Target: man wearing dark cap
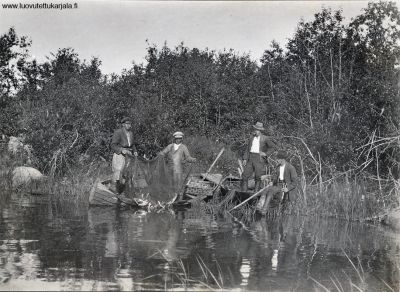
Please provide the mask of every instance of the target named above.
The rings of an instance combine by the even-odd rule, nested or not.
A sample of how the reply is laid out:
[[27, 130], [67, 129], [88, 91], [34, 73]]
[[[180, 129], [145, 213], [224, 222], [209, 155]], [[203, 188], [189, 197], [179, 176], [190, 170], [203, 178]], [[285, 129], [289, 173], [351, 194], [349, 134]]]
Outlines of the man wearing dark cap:
[[268, 209], [269, 204], [271, 200], [275, 194], [284, 194], [286, 200], [290, 199], [290, 195], [294, 195], [297, 182], [297, 173], [295, 167], [287, 161], [288, 157], [286, 151], [279, 150], [277, 154], [277, 159], [278, 165], [275, 176], [272, 183], [266, 190], [262, 192], [257, 208], [264, 216]]
[[265, 167], [266, 163], [265, 159], [276, 149], [275, 143], [268, 137], [260, 133], [265, 130], [262, 123], [258, 122], [253, 126], [253, 132], [249, 140], [248, 144], [244, 153], [243, 161], [244, 169], [242, 176], [241, 189], [243, 191], [247, 191], [248, 187], [248, 180], [254, 171], [255, 177], [255, 189], [256, 193], [260, 188], [261, 184], [261, 177], [265, 172]]
[[113, 152], [112, 167], [113, 175], [110, 190], [114, 192], [117, 192], [120, 181], [121, 183], [122, 175], [123, 171], [126, 164], [126, 155], [131, 155], [138, 156], [135, 145], [133, 143], [133, 133], [130, 131], [131, 127], [131, 121], [128, 117], [124, 117], [121, 121], [122, 127], [119, 129], [115, 130], [112, 140], [111, 144], [111, 148]]

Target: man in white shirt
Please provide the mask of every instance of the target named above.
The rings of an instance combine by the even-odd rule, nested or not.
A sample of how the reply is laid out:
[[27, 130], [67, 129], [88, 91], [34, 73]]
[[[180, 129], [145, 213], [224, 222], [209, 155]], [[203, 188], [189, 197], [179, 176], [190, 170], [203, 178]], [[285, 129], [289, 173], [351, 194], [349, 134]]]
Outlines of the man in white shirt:
[[270, 202], [274, 195], [279, 194], [284, 194], [285, 199], [289, 200], [290, 194], [294, 194], [297, 183], [297, 173], [295, 169], [287, 160], [288, 155], [284, 150], [279, 150], [277, 156], [278, 167], [275, 178], [268, 188], [261, 194], [259, 202], [257, 205], [257, 209], [264, 215], [265, 215], [268, 209]]
[[261, 177], [265, 172], [266, 161], [265, 160], [276, 148], [275, 143], [268, 137], [260, 132], [265, 130], [262, 123], [258, 122], [253, 126], [254, 130], [249, 140], [248, 144], [244, 153], [243, 161], [244, 169], [242, 176], [241, 189], [243, 191], [247, 191], [248, 187], [248, 180], [254, 171], [255, 179], [255, 191], [259, 191], [261, 184]]

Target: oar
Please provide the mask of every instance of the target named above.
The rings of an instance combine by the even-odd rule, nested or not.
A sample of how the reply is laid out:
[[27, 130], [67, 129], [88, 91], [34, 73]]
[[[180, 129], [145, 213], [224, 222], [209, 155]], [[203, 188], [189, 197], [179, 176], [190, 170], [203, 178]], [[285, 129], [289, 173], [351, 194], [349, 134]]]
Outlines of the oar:
[[220, 151], [216, 158], [207, 171], [204, 177], [203, 176], [203, 180], [205, 180], [212, 169], [224, 151], [226, 149], [223, 147]]
[[230, 212], [241, 206], [250, 200], [258, 195], [263, 191], [269, 187], [267, 186], [263, 188], [245, 200], [239, 204], [235, 206], [235, 207], [228, 211]]

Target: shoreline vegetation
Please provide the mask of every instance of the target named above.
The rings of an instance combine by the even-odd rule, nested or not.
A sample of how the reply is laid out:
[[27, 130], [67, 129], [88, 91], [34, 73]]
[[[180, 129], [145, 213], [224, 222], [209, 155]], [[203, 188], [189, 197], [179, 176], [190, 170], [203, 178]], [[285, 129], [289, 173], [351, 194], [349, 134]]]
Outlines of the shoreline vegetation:
[[[152, 158], [168, 143], [173, 132], [179, 129], [185, 133], [184, 142], [199, 161], [192, 173], [204, 172], [222, 147], [227, 149], [214, 169], [214, 173], [235, 174], [251, 126], [256, 121], [263, 122], [267, 129], [266, 134], [272, 137], [280, 147], [290, 153], [290, 161], [296, 168], [299, 174], [298, 194], [292, 203], [291, 213], [341, 218], [347, 220], [380, 220], [379, 216], [399, 206], [400, 194], [400, 92], [400, 14], [394, 2], [371, 2], [361, 14], [346, 24], [340, 11], [322, 10], [309, 22], [300, 21], [295, 33], [284, 48], [274, 42], [265, 51], [259, 63], [244, 54], [240, 54], [231, 49], [217, 52], [208, 49], [188, 48], [183, 43], [173, 48], [148, 44], [145, 64], [135, 64], [118, 75], [107, 76], [101, 73], [101, 59], [94, 58], [88, 62], [80, 60], [78, 54], [71, 48], [60, 49], [42, 64], [32, 59], [29, 52], [31, 40], [24, 36], [18, 36], [14, 28], [0, 36], [0, 110], [0, 136], [25, 136], [25, 142], [33, 147], [30, 165], [45, 173], [52, 193], [61, 201], [86, 205], [90, 189], [97, 177], [110, 173], [110, 142], [112, 134], [122, 116], [131, 117], [139, 155]], [[1, 190], [10, 190], [10, 173], [15, 166], [27, 165], [26, 159], [12, 156], [2, 149], [0, 170], [3, 178], [0, 184]]]
[[[286, 212], [299, 215], [336, 218], [351, 221], [363, 221], [378, 222], [382, 220], [384, 215], [398, 206], [398, 199], [400, 190], [398, 186], [398, 181], [382, 179], [379, 187], [375, 177], [363, 172], [359, 174], [354, 172], [338, 173], [336, 177], [332, 177], [321, 183], [313, 183], [305, 179], [305, 174], [303, 169], [299, 174], [299, 180], [296, 197], [291, 199], [290, 207]], [[43, 194], [50, 194], [53, 200], [67, 204], [88, 206], [88, 199], [90, 191], [97, 179], [109, 177], [111, 173], [110, 161], [91, 159], [80, 165], [75, 166], [62, 176], [47, 177], [39, 181]], [[14, 167], [22, 165], [23, 160], [9, 154], [4, 147], [0, 149], [1, 157], [2, 182], [0, 186], [4, 192], [2, 202], [16, 189], [12, 187], [12, 171]], [[228, 150], [222, 157], [214, 172], [226, 175], [237, 175], [237, 158], [235, 153]], [[218, 197], [207, 203], [206, 209], [213, 213], [223, 213], [234, 207], [231, 200], [221, 204], [225, 197]], [[251, 201], [235, 212], [241, 217], [249, 219], [253, 217], [255, 209]], [[210, 160], [204, 157], [192, 168], [192, 173], [204, 172]], [[211, 145], [210, 141], [204, 142], [203, 138], [195, 138], [189, 137], [188, 141], [197, 145], [204, 143]], [[293, 156], [291, 160], [292, 163], [300, 158]], [[217, 150], [220, 144], [215, 144], [212, 148]], [[194, 203], [193, 208], [199, 207]], [[211, 153], [206, 151], [205, 156]], [[199, 156], [200, 152], [194, 151]]]

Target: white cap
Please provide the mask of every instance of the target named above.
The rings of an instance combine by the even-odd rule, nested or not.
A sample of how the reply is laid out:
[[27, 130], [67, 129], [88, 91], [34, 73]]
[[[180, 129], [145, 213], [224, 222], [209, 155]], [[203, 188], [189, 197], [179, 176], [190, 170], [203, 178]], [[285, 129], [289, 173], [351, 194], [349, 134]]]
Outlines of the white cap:
[[178, 131], [174, 133], [173, 136], [175, 138], [183, 138], [184, 134], [182, 132]]

